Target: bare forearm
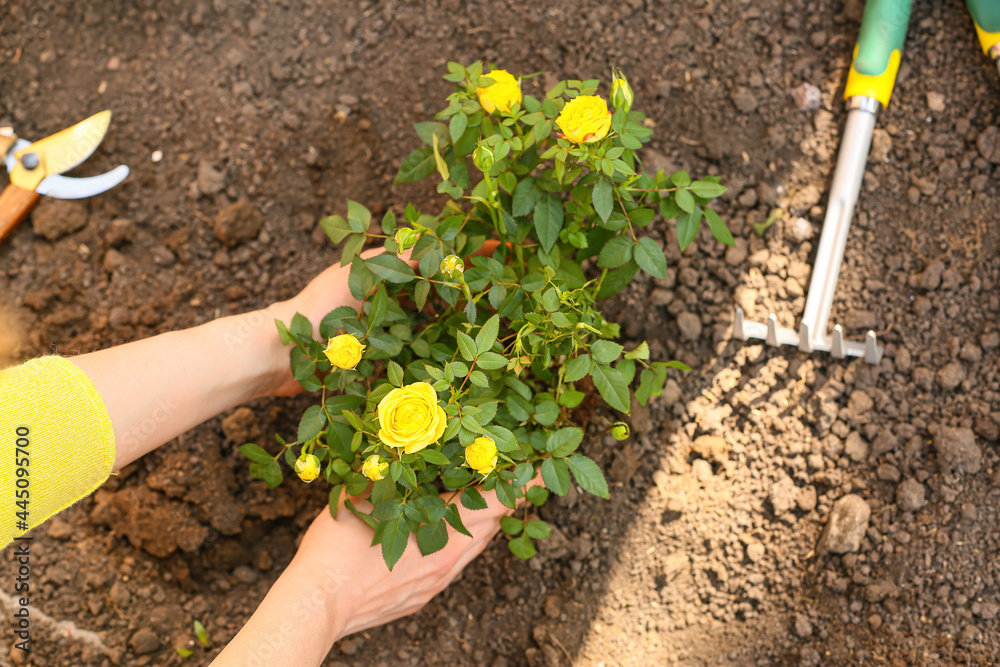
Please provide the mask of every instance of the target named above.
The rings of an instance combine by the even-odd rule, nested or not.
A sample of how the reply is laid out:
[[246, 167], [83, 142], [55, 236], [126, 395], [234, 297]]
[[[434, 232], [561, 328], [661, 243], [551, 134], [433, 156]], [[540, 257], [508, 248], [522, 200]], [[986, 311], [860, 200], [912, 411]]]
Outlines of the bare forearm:
[[329, 597], [307, 569], [294, 561], [271, 589], [251, 618], [213, 663], [213, 667], [252, 667], [258, 665], [272, 667], [309, 667], [321, 665], [340, 633], [327, 630], [332, 626], [328, 605]]
[[95, 384], [108, 410], [114, 429], [116, 444], [116, 470], [210, 418], [247, 401], [272, 393], [288, 373], [287, 351], [280, 344], [272, 321], [280, 309], [274, 308], [219, 319], [194, 328], [165, 334], [71, 359]]

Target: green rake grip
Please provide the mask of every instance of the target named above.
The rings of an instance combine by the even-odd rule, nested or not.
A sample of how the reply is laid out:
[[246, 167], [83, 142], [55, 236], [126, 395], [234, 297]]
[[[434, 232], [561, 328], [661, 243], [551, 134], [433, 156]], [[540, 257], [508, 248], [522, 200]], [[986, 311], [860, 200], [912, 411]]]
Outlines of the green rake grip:
[[899, 67], [913, 0], [869, 0], [866, 6], [845, 91], [845, 99], [861, 95], [875, 98], [885, 107], [889, 102]]
[[989, 53], [990, 49], [1000, 42], [1000, 3], [996, 0], [967, 0], [967, 5], [975, 23], [977, 33], [984, 52]]

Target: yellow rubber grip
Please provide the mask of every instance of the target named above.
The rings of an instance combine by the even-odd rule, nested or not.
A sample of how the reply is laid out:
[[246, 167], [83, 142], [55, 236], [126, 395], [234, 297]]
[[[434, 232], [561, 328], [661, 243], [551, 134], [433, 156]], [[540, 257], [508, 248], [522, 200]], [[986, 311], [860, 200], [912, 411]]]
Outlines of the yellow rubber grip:
[[[855, 69], [853, 62], [848, 76], [844, 97], [848, 99], [858, 95], [864, 95], [877, 99], [884, 108], [888, 106], [894, 86], [901, 59], [901, 54], [899, 50], [894, 50], [891, 54], [888, 63], [884, 72], [876, 76], [865, 75]], [[854, 55], [855, 57], [859, 48], [855, 45]]]
[[974, 24], [976, 28], [977, 35], [982, 46], [984, 54], [988, 54], [990, 49], [1000, 41], [1000, 32], [996, 32], [990, 33], [981, 28], [978, 24]]

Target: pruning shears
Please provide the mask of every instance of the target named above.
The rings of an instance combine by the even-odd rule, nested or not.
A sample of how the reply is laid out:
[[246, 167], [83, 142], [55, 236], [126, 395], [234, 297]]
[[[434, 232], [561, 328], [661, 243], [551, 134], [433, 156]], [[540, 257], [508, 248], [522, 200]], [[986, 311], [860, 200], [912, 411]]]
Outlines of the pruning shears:
[[122, 182], [129, 175], [129, 167], [121, 165], [106, 173], [90, 177], [69, 177], [61, 175], [81, 164], [94, 152], [104, 138], [111, 120], [111, 112], [105, 110], [79, 123], [43, 139], [33, 142], [17, 137], [11, 128], [0, 128], [0, 154], [10, 177], [10, 183], [0, 194], [0, 243], [12, 234], [38, 202], [42, 195], [60, 199], [78, 199], [90, 197], [106, 191]]
[[[734, 335], [742, 340], [761, 339], [771, 346], [792, 345], [807, 353], [818, 350], [830, 352], [835, 358], [862, 357], [867, 363], [878, 364], [884, 351], [873, 331], [868, 331], [864, 341], [846, 341], [841, 325], [834, 326], [832, 335], [828, 334], [832, 306], [851, 222], [858, 198], [875, 126], [876, 113], [889, 104], [899, 68], [913, 0], [867, 0], [844, 93], [848, 112], [803, 315], [798, 331], [778, 326], [776, 315], [772, 313], [766, 322], [745, 321], [743, 310], [737, 307], [734, 320]], [[1000, 66], [1000, 0], [967, 0], [982, 48]]]

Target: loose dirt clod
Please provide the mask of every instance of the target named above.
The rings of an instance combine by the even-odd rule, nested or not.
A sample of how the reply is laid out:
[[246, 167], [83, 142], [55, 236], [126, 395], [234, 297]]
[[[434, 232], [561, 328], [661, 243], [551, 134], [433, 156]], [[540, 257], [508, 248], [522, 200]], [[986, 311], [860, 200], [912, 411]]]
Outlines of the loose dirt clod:
[[839, 554], [844, 554], [858, 551], [861, 541], [865, 534], [871, 514], [871, 508], [865, 500], [856, 494], [849, 494], [837, 500], [832, 509], [825, 529], [819, 542], [818, 551], [822, 553], [829, 552]]

